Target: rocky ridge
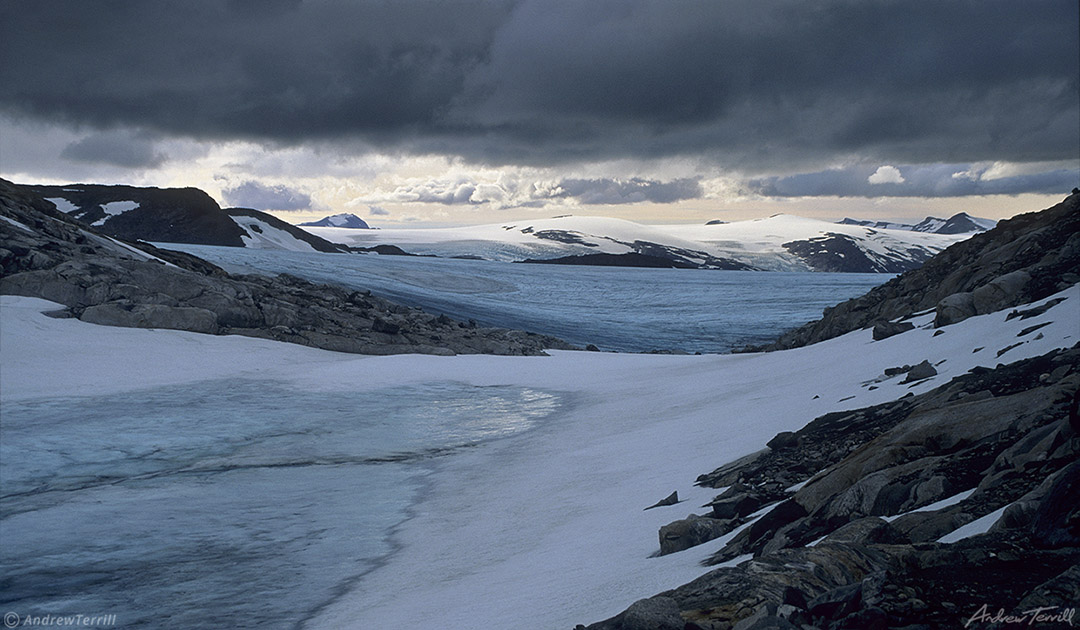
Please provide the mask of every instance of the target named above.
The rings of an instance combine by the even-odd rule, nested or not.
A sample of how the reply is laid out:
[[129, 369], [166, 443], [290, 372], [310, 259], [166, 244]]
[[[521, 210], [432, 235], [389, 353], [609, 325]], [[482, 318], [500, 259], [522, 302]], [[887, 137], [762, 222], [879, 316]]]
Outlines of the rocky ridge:
[[120, 185], [71, 184], [62, 186], [18, 186], [27, 192], [41, 197], [60, 211], [103, 234], [130, 241], [168, 242], [243, 247], [252, 242], [264, 241], [258, 237], [267, 228], [283, 233], [300, 247], [304, 244], [314, 250], [328, 253], [345, 252], [347, 248], [332, 243], [258, 210], [247, 208], [222, 208], [204, 191], [194, 188], [166, 189]]
[[[755, 269], [747, 265], [731, 260], [715, 258], [709, 258], [706, 263], [697, 263], [677, 254], [662, 251], [661, 255], [632, 252], [619, 254], [600, 253], [576, 255], [544, 259], [526, 259], [516, 262], [536, 264], [635, 267], [642, 268], [699, 269], [704, 268], [750, 271]], [[659, 251], [654, 247], [651, 251]]]
[[[760, 451], [699, 476], [696, 483], [719, 491], [704, 513], [669, 523], [659, 530], [660, 554], [675, 553], [726, 535], [725, 542], [705, 563], [720, 566], [686, 585], [637, 602], [616, 617], [588, 626], [589, 630], [866, 629], [964, 627], [1070, 627], [1080, 598], [1080, 404], [1080, 349], [1079, 345], [993, 368], [979, 367], [919, 396], [907, 395], [876, 406], [825, 414], [798, 431], [778, 434]], [[1052, 209], [1003, 223], [1005, 229], [937, 258], [880, 297], [864, 303], [919, 304], [918, 291], [941, 297], [986, 286], [1018, 272], [1030, 275], [1014, 289], [981, 298], [1005, 319], [1022, 321], [1048, 313], [1060, 300], [1046, 298], [1074, 284], [1078, 193]], [[919, 382], [936, 374], [933, 364], [889, 368], [881, 378]], [[900, 317], [875, 330], [874, 339], [903, 334], [915, 327]], [[965, 538], [952, 532], [981, 519], [992, 524], [985, 534]], [[949, 325], [948, 310], [935, 311], [935, 326]], [[1037, 325], [1019, 327], [1019, 339], [1039, 334]], [[925, 283], [938, 277], [949, 284], [945, 290]]]
[[211, 334], [233, 334], [291, 342], [330, 350], [366, 354], [424, 353], [429, 354], [481, 353], [505, 355], [536, 355], [547, 349], [572, 349], [559, 339], [520, 331], [478, 327], [475, 322], [462, 322], [396, 304], [365, 292], [315, 284], [290, 276], [230, 275], [214, 265], [187, 254], [157, 248], [143, 242], [129, 243], [104, 235], [55, 209], [54, 204], [29, 191], [0, 179], [0, 294], [37, 297], [64, 304], [65, 311], [55, 314], [100, 324], [133, 327], [175, 329]]

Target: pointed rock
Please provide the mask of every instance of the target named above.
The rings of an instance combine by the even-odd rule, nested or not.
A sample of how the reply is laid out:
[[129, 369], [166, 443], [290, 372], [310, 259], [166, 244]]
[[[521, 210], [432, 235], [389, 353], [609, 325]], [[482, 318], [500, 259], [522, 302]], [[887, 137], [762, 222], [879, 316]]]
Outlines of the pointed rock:
[[670, 495], [653, 505], [644, 509], [646, 510], [651, 509], [659, 507], [669, 506], [677, 504], [679, 500], [677, 491], [673, 491]]

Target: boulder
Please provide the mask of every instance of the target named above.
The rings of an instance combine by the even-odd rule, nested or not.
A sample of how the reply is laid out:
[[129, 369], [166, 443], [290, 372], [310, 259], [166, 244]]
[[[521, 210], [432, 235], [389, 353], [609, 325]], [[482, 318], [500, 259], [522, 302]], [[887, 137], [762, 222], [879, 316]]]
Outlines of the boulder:
[[617, 627], [621, 630], [683, 630], [686, 624], [680, 613], [680, 608], [677, 602], [670, 597], [658, 596], [635, 602], [623, 613], [617, 619]]
[[729, 522], [691, 514], [687, 518], [670, 523], [661, 527], [659, 531], [660, 555], [665, 555], [687, 549], [719, 537], [729, 530]]
[[984, 314], [994, 312], [1014, 305], [1026, 286], [1030, 282], [1032, 277], [1027, 271], [1018, 270], [998, 277], [986, 284], [975, 289], [972, 293], [972, 302], [977, 314]]
[[885, 339], [910, 330], [912, 330], [916, 327], [910, 322], [893, 322], [883, 321], [875, 324], [872, 331], [872, 338], [876, 341]]
[[928, 360], [925, 360], [914, 366], [908, 371], [907, 376], [901, 383], [908, 383], [932, 377], [937, 375], [937, 370], [930, 364]]
[[936, 328], [960, 322], [977, 314], [972, 293], [968, 292], [961, 292], [947, 296], [936, 304], [936, 313], [934, 323]]

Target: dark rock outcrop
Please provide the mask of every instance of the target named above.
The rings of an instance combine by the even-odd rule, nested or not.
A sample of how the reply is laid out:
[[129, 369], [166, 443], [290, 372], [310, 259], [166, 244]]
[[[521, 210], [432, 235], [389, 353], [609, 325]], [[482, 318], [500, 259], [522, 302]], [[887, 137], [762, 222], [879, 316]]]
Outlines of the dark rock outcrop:
[[575, 255], [546, 259], [526, 259], [517, 262], [535, 264], [576, 265], [593, 266], [608, 266], [654, 268], [697, 268], [697, 266], [686, 262], [660, 257], [631, 252], [619, 254], [602, 253]]
[[576, 265], [656, 268], [745, 270], [756, 270], [752, 266], [733, 260], [715, 257], [702, 252], [693, 252], [642, 241], [636, 241], [632, 243], [623, 243], [633, 247], [636, 251], [618, 254], [604, 253], [595, 253], [544, 259], [528, 259], [517, 261], [522, 263]]
[[815, 271], [830, 272], [877, 273], [899, 273], [918, 268], [935, 254], [933, 250], [920, 247], [912, 247], [899, 257], [880, 256], [861, 247], [856, 239], [844, 234], [828, 233], [822, 236], [805, 240], [788, 242], [781, 245], [789, 252], [803, 259]]
[[346, 247], [334, 244], [263, 212], [247, 208], [231, 208], [223, 210], [208, 194], [196, 188], [168, 189], [145, 187], [74, 184], [62, 186], [17, 186], [22, 190], [48, 200], [47, 204], [61, 209], [70, 217], [102, 234], [128, 241], [147, 241], [243, 247], [245, 238], [255, 238], [260, 230], [258, 226], [242, 227], [243, 217], [256, 220], [309, 245], [317, 251], [332, 253], [348, 251]]
[[128, 243], [100, 234], [61, 212], [33, 192], [0, 179], [0, 269], [0, 293], [43, 298], [65, 305], [69, 315], [94, 323], [123, 326], [178, 329], [211, 334], [232, 334], [278, 340], [343, 352], [370, 354], [422, 353], [433, 354], [476, 353], [515, 355], [542, 353], [545, 348], [572, 348], [561, 340], [519, 331], [478, 327], [396, 304], [363, 292], [312, 283], [290, 276], [230, 275], [214, 265], [190, 255], [156, 248], [144, 243]]
[[[222, 211], [217, 202], [201, 190], [194, 188], [168, 189], [78, 184], [59, 186], [19, 186], [24, 190], [41, 198], [65, 200], [70, 206], [67, 215], [87, 225], [92, 225], [101, 233], [128, 241], [137, 240], [231, 246], [243, 246], [243, 230]], [[105, 210], [109, 203], [137, 203], [137, 207], [120, 214], [111, 215]]]

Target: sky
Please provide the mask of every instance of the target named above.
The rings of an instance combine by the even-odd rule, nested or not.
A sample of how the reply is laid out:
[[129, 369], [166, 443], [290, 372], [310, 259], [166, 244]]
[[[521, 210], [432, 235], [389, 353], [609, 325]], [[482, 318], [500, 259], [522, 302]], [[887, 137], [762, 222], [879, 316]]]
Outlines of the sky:
[[746, 219], [784, 212], [810, 217], [912, 220], [961, 212], [994, 219], [1048, 207], [1080, 184], [1080, 10], [1075, 0], [710, 0], [98, 0], [0, 0], [0, 177], [21, 183], [102, 183], [203, 188], [225, 206], [256, 207], [293, 222], [349, 211], [376, 225], [454, 225], [575, 214], [603, 215], [653, 223]]

